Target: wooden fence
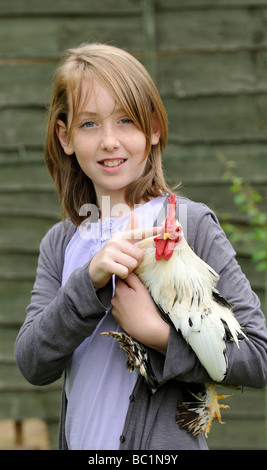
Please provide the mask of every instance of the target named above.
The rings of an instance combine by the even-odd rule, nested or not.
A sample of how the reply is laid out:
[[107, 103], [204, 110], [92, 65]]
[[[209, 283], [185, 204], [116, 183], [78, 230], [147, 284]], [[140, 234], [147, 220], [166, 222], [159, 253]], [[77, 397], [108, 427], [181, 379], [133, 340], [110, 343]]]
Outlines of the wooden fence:
[[[267, 0], [188, 0], [132, 0], [116, 1], [68, 0], [0, 0], [0, 260], [0, 419], [11, 418], [18, 421], [31, 417], [39, 417], [45, 420], [51, 432], [51, 447], [55, 448], [61, 389], [60, 381], [48, 387], [34, 387], [26, 383], [15, 366], [13, 350], [15, 337], [23, 321], [35, 275], [39, 244], [43, 235], [60, 217], [59, 203], [44, 163], [43, 151], [46, 111], [49, 100], [51, 75], [59, 58], [66, 49], [88, 41], [107, 42], [126, 49], [144, 63], [154, 77], [166, 106], [169, 118], [170, 138], [164, 157], [164, 166], [169, 183], [182, 182], [182, 193], [195, 200], [205, 202], [214, 209], [221, 220], [228, 214], [234, 223], [246, 222], [235, 207], [227, 184], [222, 180], [223, 168], [217, 157], [222, 154], [229, 160], [235, 160], [237, 174], [249, 180], [264, 196], [263, 204], [266, 208], [267, 158], [267, 35], [266, 30]], [[209, 440], [210, 449], [263, 449], [265, 445], [265, 420], [264, 391], [246, 390], [235, 394], [232, 400], [232, 410], [226, 414], [227, 426], [216, 426]], [[240, 262], [258, 295], [263, 299], [264, 291], [263, 275], [257, 273], [248, 253], [238, 253]]]

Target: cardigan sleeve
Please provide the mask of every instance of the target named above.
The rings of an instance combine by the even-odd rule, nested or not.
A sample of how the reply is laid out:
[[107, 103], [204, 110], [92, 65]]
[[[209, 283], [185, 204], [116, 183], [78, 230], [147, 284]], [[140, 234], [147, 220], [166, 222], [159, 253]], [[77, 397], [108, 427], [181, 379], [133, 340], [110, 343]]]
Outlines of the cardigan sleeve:
[[[260, 307], [259, 299], [252, 290], [249, 282], [245, 276], [236, 260], [236, 253], [224, 233], [214, 213], [205, 206], [197, 204], [191, 207], [189, 203], [188, 210], [188, 242], [197, 254], [221, 276], [217, 287], [219, 291], [233, 307], [234, 314], [241, 325], [247, 331], [247, 339], [240, 340], [239, 349], [234, 342], [226, 342], [226, 354], [228, 361], [227, 373], [223, 383], [261, 388], [265, 386], [267, 381], [267, 333], [265, 319]], [[206, 371], [201, 365], [193, 351], [181, 335], [172, 326], [170, 336], [167, 353], [165, 358], [154, 351], [150, 351], [150, 359], [153, 370], [158, 380], [169, 380], [173, 378], [185, 382], [200, 383], [211, 381]]]
[[31, 383], [37, 385], [45, 385], [59, 379], [74, 350], [86, 337], [90, 335], [110, 305], [111, 293], [111, 287], [100, 290], [96, 293], [89, 276], [88, 263], [74, 271], [65, 285], [61, 288], [61, 280], [65, 249], [67, 242], [70, 238], [70, 233], [65, 231], [63, 224], [56, 224], [47, 234], [41, 243], [36, 277], [25, 321], [20, 330], [15, 343], [15, 356], [18, 367], [26, 379]]

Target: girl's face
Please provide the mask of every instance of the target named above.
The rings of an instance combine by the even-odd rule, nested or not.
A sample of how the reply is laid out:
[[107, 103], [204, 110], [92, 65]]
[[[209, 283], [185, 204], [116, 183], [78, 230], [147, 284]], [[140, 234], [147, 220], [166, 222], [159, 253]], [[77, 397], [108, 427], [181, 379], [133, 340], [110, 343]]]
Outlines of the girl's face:
[[[75, 117], [75, 123], [70, 142], [68, 142], [66, 125], [61, 121], [57, 120], [57, 133], [65, 153], [71, 157], [75, 153], [78, 162], [82, 170], [93, 182], [99, 204], [103, 195], [110, 195], [113, 203], [124, 202], [124, 196], [126, 187], [135, 180], [140, 177], [144, 170], [146, 162], [146, 136], [140, 131], [121, 107], [117, 105], [110, 93], [96, 82], [88, 89], [89, 83], [84, 80], [82, 90], [82, 98], [88, 96], [84, 106]], [[152, 137], [152, 145], [156, 145], [159, 141], [160, 135], [159, 127], [155, 122]]]

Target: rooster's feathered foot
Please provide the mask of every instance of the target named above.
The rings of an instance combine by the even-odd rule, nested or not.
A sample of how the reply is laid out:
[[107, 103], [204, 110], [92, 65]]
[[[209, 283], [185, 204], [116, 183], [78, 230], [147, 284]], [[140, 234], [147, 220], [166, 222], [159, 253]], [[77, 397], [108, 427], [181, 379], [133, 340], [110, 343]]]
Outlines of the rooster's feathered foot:
[[131, 372], [135, 369], [137, 370], [139, 374], [143, 376], [148, 384], [150, 389], [153, 394], [160, 385], [155, 376], [150, 365], [147, 349], [140, 343], [135, 340], [131, 337], [122, 332], [114, 332], [110, 331], [108, 332], [102, 332], [101, 335], [109, 336], [115, 339], [119, 342], [119, 347], [125, 351], [127, 356], [126, 365], [128, 371]]
[[194, 436], [196, 436], [204, 432], [207, 439], [214, 419], [217, 418], [220, 423], [223, 424], [220, 411], [222, 409], [230, 409], [228, 405], [219, 404], [218, 400], [226, 398], [232, 395], [217, 395], [216, 389], [214, 384], [207, 384], [205, 391], [197, 395], [190, 392], [196, 399], [196, 401], [179, 403], [178, 408], [178, 413], [176, 421], [179, 426], [186, 429]]

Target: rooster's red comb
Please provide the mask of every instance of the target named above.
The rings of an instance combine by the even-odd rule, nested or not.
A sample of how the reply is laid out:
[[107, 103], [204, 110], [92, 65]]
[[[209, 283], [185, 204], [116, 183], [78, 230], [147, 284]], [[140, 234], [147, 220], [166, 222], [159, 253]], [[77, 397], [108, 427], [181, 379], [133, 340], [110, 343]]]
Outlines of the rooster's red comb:
[[[163, 256], [166, 262], [172, 255], [174, 248], [178, 242], [178, 237], [176, 231], [176, 199], [175, 195], [171, 195], [168, 199], [169, 204], [168, 207], [168, 212], [167, 216], [165, 220], [165, 235], [162, 234], [154, 238], [154, 240], [156, 243], [156, 249], [155, 256], [156, 260], [160, 260]], [[168, 237], [165, 239], [166, 233]]]
[[175, 204], [175, 209], [176, 207], [176, 197], [173, 193], [170, 198], [168, 198], [169, 203], [171, 204]]
[[174, 194], [172, 194], [171, 197], [168, 198], [169, 205], [168, 206], [168, 213], [167, 217], [165, 221], [165, 232], [171, 233], [171, 232], [175, 231], [176, 225], [176, 198]]

